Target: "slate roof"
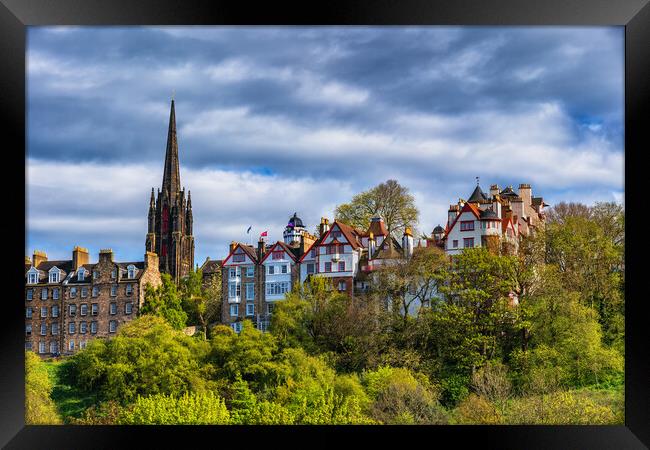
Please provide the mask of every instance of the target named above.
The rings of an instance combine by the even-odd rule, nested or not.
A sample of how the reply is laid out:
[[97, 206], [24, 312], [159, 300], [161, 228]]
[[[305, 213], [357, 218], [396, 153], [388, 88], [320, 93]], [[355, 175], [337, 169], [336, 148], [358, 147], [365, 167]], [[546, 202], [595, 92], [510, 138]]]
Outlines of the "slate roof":
[[479, 185], [478, 184], [467, 201], [468, 202], [479, 202], [489, 200], [485, 193], [482, 191]]
[[201, 268], [203, 275], [219, 272], [221, 270], [222, 260], [210, 260], [209, 257], [208, 257], [201, 267]]
[[396, 259], [402, 257], [403, 254], [401, 245], [398, 243], [396, 239], [391, 236], [391, 237], [383, 240], [376, 250], [373, 256], [373, 259]]
[[480, 212], [480, 220], [499, 220], [499, 219], [496, 213], [491, 209], [487, 209]]
[[500, 195], [503, 197], [518, 197], [518, 194], [514, 192], [512, 186], [509, 186], [500, 192]]
[[358, 249], [362, 246], [358, 239], [359, 231], [344, 223], [338, 221], [336, 219], [332, 225], [332, 229], [334, 227], [334, 223], [338, 225], [340, 230], [354, 249]]

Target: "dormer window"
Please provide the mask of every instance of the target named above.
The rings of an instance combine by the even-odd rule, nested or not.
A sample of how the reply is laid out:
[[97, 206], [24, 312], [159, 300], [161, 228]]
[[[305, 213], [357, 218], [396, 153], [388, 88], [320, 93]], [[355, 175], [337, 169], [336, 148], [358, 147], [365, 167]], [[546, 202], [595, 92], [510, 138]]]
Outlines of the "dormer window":
[[49, 271], [49, 283], [59, 283], [60, 281], [60, 272], [58, 268], [54, 267]]
[[127, 272], [128, 272], [127, 276], [130, 280], [131, 279], [135, 278], [135, 273], [136, 269], [134, 265], [133, 266], [132, 264], [127, 267]]
[[84, 268], [80, 268], [77, 275], [78, 277], [78, 281], [84, 281], [85, 275], [85, 270]]
[[28, 284], [37, 284], [38, 282], [38, 274], [39, 274], [38, 270], [33, 267], [28, 271]]

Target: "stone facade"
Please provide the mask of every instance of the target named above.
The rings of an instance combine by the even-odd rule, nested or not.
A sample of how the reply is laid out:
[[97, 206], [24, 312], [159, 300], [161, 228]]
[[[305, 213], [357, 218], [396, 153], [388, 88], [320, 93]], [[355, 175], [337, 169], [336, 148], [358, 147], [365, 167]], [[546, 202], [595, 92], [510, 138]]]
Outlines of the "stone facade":
[[[75, 247], [72, 260], [47, 261], [47, 255], [35, 251], [33, 261], [26, 258], [26, 277], [25, 298], [26, 316], [29, 307], [32, 311], [31, 318], [26, 317], [26, 349], [30, 349], [43, 356], [50, 356], [54, 354], [71, 354], [86, 346], [87, 342], [95, 338], [109, 338], [115, 334], [121, 325], [135, 318], [144, 301], [145, 285], [159, 286], [161, 282], [157, 254], [149, 252], [145, 254], [145, 260], [133, 262], [114, 262], [112, 250], [101, 250], [98, 263], [90, 264], [87, 249]], [[59, 277], [53, 277], [57, 271]]]

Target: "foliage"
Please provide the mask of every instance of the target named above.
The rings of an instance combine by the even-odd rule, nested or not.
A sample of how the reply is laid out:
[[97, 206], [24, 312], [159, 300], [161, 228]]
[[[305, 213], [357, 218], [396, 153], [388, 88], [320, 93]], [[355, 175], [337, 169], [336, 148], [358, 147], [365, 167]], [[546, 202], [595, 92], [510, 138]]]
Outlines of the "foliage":
[[388, 180], [371, 189], [354, 196], [350, 203], [342, 204], [336, 207], [335, 213], [336, 219], [360, 229], [367, 230], [372, 218], [378, 216], [382, 217], [389, 233], [399, 238], [406, 228], [415, 226], [418, 221], [419, 212], [415, 204], [415, 200], [406, 187], [401, 186], [396, 180]]
[[455, 424], [500, 424], [504, 423], [504, 418], [494, 404], [483, 396], [472, 393], [454, 409], [452, 416], [452, 422]]
[[211, 392], [207, 391], [200, 393], [186, 393], [179, 397], [162, 394], [145, 397], [138, 396], [134, 404], [122, 410], [118, 419], [118, 424], [133, 425], [147, 424], [170, 425], [174, 424], [183, 425], [224, 424], [230, 423], [230, 415], [222, 399]]
[[145, 290], [144, 303], [139, 310], [139, 315], [152, 315], [164, 318], [174, 329], [181, 330], [186, 326], [187, 318], [187, 313], [183, 310], [181, 300], [176, 285], [169, 274], [161, 273], [162, 284], [155, 288], [148, 284]]
[[25, 354], [25, 423], [30, 425], [57, 424], [61, 424], [62, 421], [57, 412], [56, 406], [51, 397], [51, 393], [53, 387], [44, 364], [37, 355], [28, 350]]
[[204, 284], [202, 271], [198, 269], [190, 272], [188, 276], [181, 281], [180, 289], [181, 305], [188, 318], [188, 323], [200, 324], [203, 331], [204, 340], [207, 340], [207, 334], [208, 324], [220, 319], [221, 307], [221, 271], [216, 271]]
[[622, 424], [621, 418], [610, 407], [602, 405], [585, 395], [580, 395], [570, 391], [559, 391], [554, 393], [520, 398], [512, 400], [506, 415], [507, 424], [541, 424], [545, 425], [564, 424], [586, 424], [593, 425]]
[[163, 394], [178, 395], [191, 390], [201, 390], [206, 388], [206, 383], [203, 378], [210, 368], [207, 366], [201, 369], [199, 359], [208, 352], [203, 343], [172, 329], [170, 325], [161, 318], [153, 316], [143, 316], [123, 326], [116, 337], [110, 340], [95, 339], [88, 344], [87, 348], [72, 357], [71, 364], [76, 384], [83, 389], [97, 392], [102, 398], [116, 400], [124, 404], [135, 399], [139, 395], [148, 395]]

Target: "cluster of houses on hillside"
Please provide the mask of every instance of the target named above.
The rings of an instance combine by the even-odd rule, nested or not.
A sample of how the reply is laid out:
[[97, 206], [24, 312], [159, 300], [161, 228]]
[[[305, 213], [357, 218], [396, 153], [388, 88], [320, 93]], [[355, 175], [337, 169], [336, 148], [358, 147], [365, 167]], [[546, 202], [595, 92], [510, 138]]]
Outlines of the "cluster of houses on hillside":
[[451, 258], [465, 248], [482, 247], [509, 253], [517, 251], [520, 237], [532, 233], [544, 224], [544, 207], [548, 206], [541, 197], [532, 197], [531, 185], [521, 183], [518, 194], [510, 185], [502, 190], [496, 185], [492, 185], [488, 194], [484, 193], [478, 184], [467, 200], [459, 199], [457, 204], [450, 205], [446, 227], [436, 226], [428, 238], [415, 240], [410, 229], [406, 228], [400, 241], [389, 234], [381, 217], [373, 217], [367, 230], [360, 230], [335, 219], [331, 224], [327, 218], [321, 218], [318, 236], [311, 235], [295, 212], [289, 220], [283, 234], [283, 240], [271, 243], [261, 236], [256, 247], [239, 242], [231, 242], [229, 254], [220, 262], [207, 260], [203, 267], [205, 277], [217, 270], [222, 270], [222, 322], [239, 332], [243, 320], [250, 319], [259, 329], [266, 330], [276, 302], [283, 299], [297, 282], [304, 283], [311, 275], [330, 279], [334, 289], [352, 296], [367, 292], [372, 282], [372, 273], [379, 267], [392, 261], [410, 257], [421, 248], [435, 246], [443, 249]]
[[[220, 261], [206, 260], [202, 267], [205, 279], [219, 271], [222, 276], [222, 322], [239, 332], [243, 320], [251, 319], [259, 329], [266, 330], [274, 307], [297, 282], [303, 283], [311, 276], [324, 277], [330, 280], [333, 288], [352, 296], [367, 292], [373, 281], [373, 272], [383, 265], [410, 257], [422, 248], [434, 246], [441, 248], [451, 257], [466, 248], [483, 247], [509, 252], [516, 252], [520, 238], [543, 226], [545, 204], [542, 197], [532, 197], [531, 185], [521, 184], [517, 193], [510, 185], [503, 190], [492, 184], [488, 195], [477, 184], [470, 197], [450, 206], [445, 227], [437, 225], [427, 239], [415, 239], [407, 227], [400, 239], [390, 235], [381, 217], [373, 217], [367, 230], [360, 230], [340, 221], [321, 218], [317, 236], [310, 234], [296, 212], [289, 220], [280, 242], [268, 243], [261, 237], [256, 247], [238, 242], [231, 242], [229, 254]], [[190, 192], [186, 195], [181, 183], [174, 100], [171, 104], [162, 187], [155, 196], [153, 188], [149, 200], [148, 224], [143, 261], [115, 262], [111, 249], [100, 250], [98, 263], [90, 264], [88, 250], [78, 246], [73, 249], [72, 259], [51, 261], [44, 252], [35, 250], [31, 258], [25, 256], [25, 348], [43, 355], [69, 354], [85, 347], [89, 339], [113, 336], [121, 325], [135, 317], [143, 303], [146, 284], [161, 285], [161, 273], [168, 273], [176, 283], [188, 274], [194, 264], [193, 212]]]

